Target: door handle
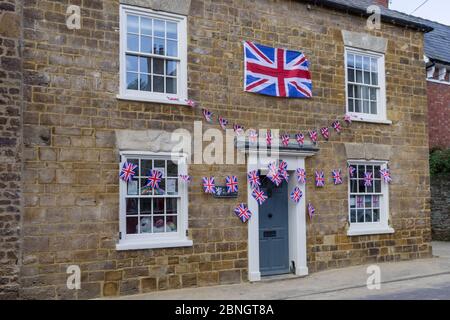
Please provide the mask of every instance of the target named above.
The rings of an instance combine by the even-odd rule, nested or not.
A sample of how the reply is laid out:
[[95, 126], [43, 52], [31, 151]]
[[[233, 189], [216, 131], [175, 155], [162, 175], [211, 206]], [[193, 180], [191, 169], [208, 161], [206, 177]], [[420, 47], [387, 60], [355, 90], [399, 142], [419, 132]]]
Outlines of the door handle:
[[268, 216], [269, 220], [270, 219], [273, 217], [272, 213], [269, 213]]

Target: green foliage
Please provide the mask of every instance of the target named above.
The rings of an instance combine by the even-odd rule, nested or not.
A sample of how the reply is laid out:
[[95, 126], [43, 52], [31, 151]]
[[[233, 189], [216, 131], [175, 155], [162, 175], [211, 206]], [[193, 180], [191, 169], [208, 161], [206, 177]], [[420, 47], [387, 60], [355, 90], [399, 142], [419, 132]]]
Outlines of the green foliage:
[[450, 174], [450, 149], [445, 150], [435, 149], [437, 150], [432, 150], [430, 153], [430, 172], [432, 176], [434, 176], [440, 174]]

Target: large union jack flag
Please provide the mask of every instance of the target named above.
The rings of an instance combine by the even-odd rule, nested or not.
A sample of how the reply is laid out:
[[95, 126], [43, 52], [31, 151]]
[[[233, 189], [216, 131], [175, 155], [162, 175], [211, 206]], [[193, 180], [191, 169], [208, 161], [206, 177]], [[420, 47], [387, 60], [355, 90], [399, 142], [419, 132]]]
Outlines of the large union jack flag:
[[269, 47], [257, 44], [249, 41], [244, 41], [245, 70], [245, 80], [244, 91], [279, 97], [300, 98], [312, 98], [312, 88], [311, 75], [308, 68], [309, 64], [307, 58], [301, 52]]

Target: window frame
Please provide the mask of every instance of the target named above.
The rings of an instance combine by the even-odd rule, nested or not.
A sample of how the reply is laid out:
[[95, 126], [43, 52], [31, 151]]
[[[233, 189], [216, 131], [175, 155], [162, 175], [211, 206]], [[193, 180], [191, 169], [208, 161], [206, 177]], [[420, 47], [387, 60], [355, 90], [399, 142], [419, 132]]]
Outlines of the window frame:
[[[187, 105], [188, 94], [187, 83], [187, 18], [184, 16], [126, 5], [120, 5], [119, 24], [120, 39], [119, 43], [120, 51], [120, 56], [119, 71], [120, 80], [118, 99], [140, 101], [163, 103], [170, 104]], [[127, 29], [127, 14], [137, 15], [153, 19], [160, 19], [169, 20], [177, 23], [178, 41], [178, 57], [169, 57], [151, 53], [143, 55], [148, 57], [161, 58], [165, 60], [174, 60], [178, 61], [177, 76], [177, 94], [162, 93], [147, 91], [131, 90], [127, 89], [126, 77]]]
[[[387, 119], [386, 89], [385, 57], [385, 54], [367, 50], [364, 50], [346, 46], [344, 50], [345, 93], [346, 113], [352, 116], [352, 121], [370, 122], [388, 124], [393, 123]], [[377, 60], [378, 68], [378, 82], [379, 92], [377, 95], [377, 114], [370, 114], [358, 112], [350, 112], [348, 99], [349, 97], [348, 87], [349, 83], [348, 78], [348, 60], [347, 58], [348, 54], [360, 55], [378, 59]]]
[[[180, 200], [180, 205], [177, 209], [177, 232], [163, 233], [127, 234], [126, 231], [126, 207], [127, 183], [120, 179], [119, 192], [119, 230], [120, 234], [119, 241], [116, 245], [116, 250], [150, 249], [155, 248], [161, 248], [180, 247], [193, 246], [193, 241], [187, 238], [188, 222], [188, 187], [186, 183], [182, 183], [178, 178], [178, 197]], [[167, 153], [160, 153], [141, 151], [122, 151], [120, 154], [120, 169], [128, 159], [133, 158], [159, 160], [176, 160], [178, 163], [178, 176], [181, 174], [187, 174], [187, 155], [183, 154]], [[165, 198], [168, 196], [159, 196]]]
[[[348, 210], [347, 215], [349, 227], [347, 231], [347, 236], [352, 236], [376, 234], [383, 234], [394, 233], [394, 229], [389, 226], [389, 184], [385, 183], [381, 180], [380, 205], [380, 218], [379, 222], [367, 222], [351, 223], [351, 207], [350, 203], [351, 193], [351, 180], [349, 176], [348, 181]], [[348, 160], [347, 162], [348, 166], [353, 165], [379, 165], [381, 170], [383, 169], [387, 169], [388, 161], [372, 160]]]

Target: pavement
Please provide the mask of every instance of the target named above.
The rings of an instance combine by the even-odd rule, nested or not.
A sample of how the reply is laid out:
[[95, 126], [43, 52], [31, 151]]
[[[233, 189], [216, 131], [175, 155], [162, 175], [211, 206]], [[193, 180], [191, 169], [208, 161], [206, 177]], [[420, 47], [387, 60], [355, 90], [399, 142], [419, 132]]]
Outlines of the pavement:
[[354, 300], [450, 300], [450, 242], [433, 242], [433, 258], [408, 261], [382, 263], [375, 265], [380, 268], [380, 284], [379, 289], [374, 288], [369, 289], [366, 284], [370, 274], [367, 273], [369, 265], [357, 266], [314, 273], [306, 277], [296, 278], [290, 277], [282, 279], [274, 278], [253, 283], [172, 290], [155, 292], [146, 294], [118, 297], [113, 299], [128, 300], [255, 300], [331, 300], [335, 299]]

